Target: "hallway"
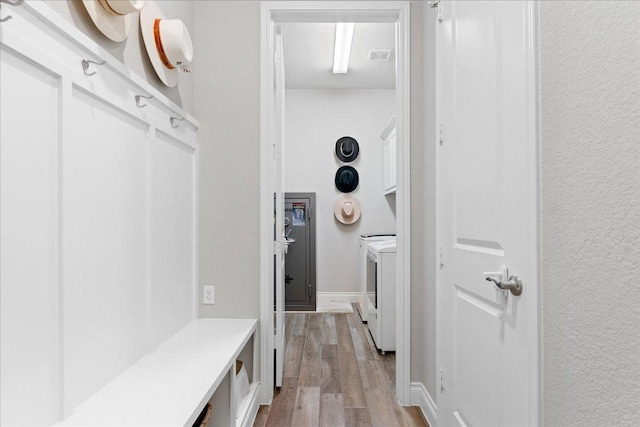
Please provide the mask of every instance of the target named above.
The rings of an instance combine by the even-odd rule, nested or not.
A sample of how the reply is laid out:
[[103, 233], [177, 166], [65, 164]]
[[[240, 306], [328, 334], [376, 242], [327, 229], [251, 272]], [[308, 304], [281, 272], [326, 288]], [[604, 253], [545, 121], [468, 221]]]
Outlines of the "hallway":
[[400, 407], [395, 398], [395, 354], [382, 355], [377, 352], [369, 334], [354, 309], [354, 313], [328, 313], [286, 314], [287, 349], [284, 372], [283, 387], [275, 393], [272, 405], [261, 407], [255, 422], [254, 427], [272, 426], [276, 427], [297, 426], [427, 426], [418, 407]]

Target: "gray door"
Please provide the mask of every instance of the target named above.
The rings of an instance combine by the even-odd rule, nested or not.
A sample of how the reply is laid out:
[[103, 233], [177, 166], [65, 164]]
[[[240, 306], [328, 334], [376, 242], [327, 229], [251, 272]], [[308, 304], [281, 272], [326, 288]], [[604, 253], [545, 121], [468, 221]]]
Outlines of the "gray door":
[[313, 216], [315, 209], [315, 193], [285, 193], [285, 235], [290, 241], [285, 261], [285, 311], [316, 311], [316, 266], [315, 235], [315, 220]]

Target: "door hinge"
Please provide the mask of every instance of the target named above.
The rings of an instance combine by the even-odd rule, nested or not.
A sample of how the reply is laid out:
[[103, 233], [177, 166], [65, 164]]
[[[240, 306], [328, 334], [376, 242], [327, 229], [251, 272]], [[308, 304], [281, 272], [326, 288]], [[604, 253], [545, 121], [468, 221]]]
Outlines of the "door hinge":
[[274, 63], [276, 66], [280, 66], [281, 60], [281, 54], [279, 51], [275, 51], [274, 54]]
[[282, 344], [282, 340], [279, 334], [276, 332], [274, 335], [274, 349], [278, 350], [279, 349], [281, 348]]
[[308, 209], [308, 219], [311, 220], [312, 218], [312, 209], [310, 206]]
[[445, 388], [444, 383], [444, 373], [443, 369], [440, 369], [439, 372], [440, 376], [439, 374], [440, 389], [442, 392]]
[[428, 4], [431, 8], [437, 8], [437, 19], [439, 23], [442, 23], [443, 22], [441, 6], [441, 1], [429, 1]]
[[441, 267], [445, 265], [446, 261], [446, 254], [445, 249], [444, 247], [440, 247], [439, 261], [439, 263]]
[[312, 295], [312, 285], [308, 285], [308, 296], [311, 297]]
[[440, 123], [438, 123], [438, 141], [440, 145], [443, 145], [444, 140], [443, 135], [443, 125], [440, 121]]

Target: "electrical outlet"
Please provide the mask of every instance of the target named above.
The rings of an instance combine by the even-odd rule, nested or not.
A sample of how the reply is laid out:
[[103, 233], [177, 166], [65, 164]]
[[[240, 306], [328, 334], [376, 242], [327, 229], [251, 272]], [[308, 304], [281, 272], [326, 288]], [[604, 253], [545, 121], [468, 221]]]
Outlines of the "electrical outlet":
[[204, 304], [214, 304], [215, 288], [215, 286], [204, 286], [204, 290], [203, 301]]

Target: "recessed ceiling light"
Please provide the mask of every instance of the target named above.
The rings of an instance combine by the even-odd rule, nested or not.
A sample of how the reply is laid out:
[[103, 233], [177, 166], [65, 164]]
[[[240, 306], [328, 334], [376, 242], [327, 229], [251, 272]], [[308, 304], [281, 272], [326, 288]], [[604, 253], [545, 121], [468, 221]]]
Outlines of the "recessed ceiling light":
[[355, 23], [337, 23], [336, 28], [334, 52], [334, 56], [333, 73], [347, 73], [350, 54], [354, 31]]

